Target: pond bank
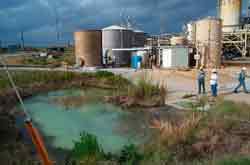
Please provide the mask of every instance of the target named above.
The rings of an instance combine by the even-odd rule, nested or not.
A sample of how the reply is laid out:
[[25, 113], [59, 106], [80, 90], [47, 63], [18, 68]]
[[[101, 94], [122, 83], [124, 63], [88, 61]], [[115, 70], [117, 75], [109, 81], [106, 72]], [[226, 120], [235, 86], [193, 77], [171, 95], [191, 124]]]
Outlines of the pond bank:
[[[118, 90], [128, 89], [123, 87], [125, 87], [131, 83], [129, 81], [119, 76], [116, 76], [107, 72], [79, 74], [65, 72], [22, 72], [18, 71], [13, 73], [15, 82], [16, 82], [19, 89], [21, 95], [23, 99], [28, 99], [37, 94], [42, 93], [46, 93], [51, 91], [58, 90], [76, 88], [82, 89], [87, 88], [93, 87], [101, 89]], [[9, 87], [8, 82], [3, 75], [0, 75], [0, 117], [4, 115], [6, 120], [2, 121], [8, 121], [6, 124], [7, 130], [0, 128], [0, 132], [4, 132], [8, 135], [10, 135], [12, 140], [6, 139], [2, 140], [7, 144], [11, 143], [16, 145], [14, 150], [19, 150], [25, 155], [26, 159], [37, 159], [35, 155], [31, 157], [31, 153], [33, 149], [33, 145], [24, 144], [19, 131], [15, 124], [15, 118], [20, 115], [23, 116], [22, 111], [20, 111], [15, 108], [13, 108], [18, 102], [14, 91]], [[14, 155], [9, 152], [9, 146], [5, 145], [2, 149], [5, 153], [5, 150], [10, 157], [15, 157], [17, 160], [21, 159], [18, 155]], [[2, 156], [0, 151], [0, 160], [7, 161], [5, 158], [7, 156]], [[19, 144], [23, 147], [18, 147]]]
[[[18, 87], [21, 95], [25, 99], [26, 99], [36, 94], [41, 93], [45, 93], [53, 90], [62, 89], [76, 88], [95, 87], [109, 89], [116, 89], [117, 85], [122, 86], [128, 81], [118, 76], [109, 75], [109, 76], [103, 75], [106, 73], [92, 74], [79, 74], [64, 72], [36, 72], [28, 71], [26, 72], [18, 71], [11, 72]], [[23, 140], [20, 136], [20, 132], [15, 123], [15, 119], [18, 115], [22, 115], [22, 112], [17, 110], [13, 108], [17, 105], [18, 101], [15, 92], [10, 88], [9, 83], [4, 72], [0, 72], [0, 125], [0, 133], [7, 136], [1, 136], [0, 159], [1, 163], [6, 164], [10, 164], [10, 160], [14, 161], [27, 160], [37, 159], [36, 155], [32, 155], [32, 145], [24, 144]]]

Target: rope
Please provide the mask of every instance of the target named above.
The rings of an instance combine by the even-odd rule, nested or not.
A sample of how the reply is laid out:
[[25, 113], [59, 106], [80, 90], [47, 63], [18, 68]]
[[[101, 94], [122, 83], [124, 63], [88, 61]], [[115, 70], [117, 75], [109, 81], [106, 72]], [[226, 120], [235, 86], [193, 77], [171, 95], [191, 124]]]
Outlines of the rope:
[[5, 60], [3, 56], [0, 56], [1, 58], [0, 62], [2, 63], [3, 67], [3, 68], [5, 71], [7, 75], [8, 79], [9, 80], [11, 85], [15, 92], [17, 97], [22, 109], [26, 116], [27, 117], [29, 116], [27, 110], [25, 106], [22, 98], [14, 81], [9, 70], [7, 65], [6, 64]]

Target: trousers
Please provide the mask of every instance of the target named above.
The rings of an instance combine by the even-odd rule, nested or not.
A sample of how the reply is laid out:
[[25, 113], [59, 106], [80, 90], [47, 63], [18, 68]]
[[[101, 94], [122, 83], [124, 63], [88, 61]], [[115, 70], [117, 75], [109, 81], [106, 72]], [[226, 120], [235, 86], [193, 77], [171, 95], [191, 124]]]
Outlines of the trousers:
[[205, 81], [203, 80], [198, 80], [198, 92], [200, 95], [202, 91], [203, 93], [204, 95], [206, 91], [205, 86]]
[[218, 85], [217, 84], [213, 84], [212, 86], [211, 84], [211, 88], [212, 96], [216, 97], [218, 94], [217, 95], [218, 92], [217, 87]]
[[244, 80], [239, 80], [239, 85], [235, 88], [234, 92], [236, 92], [237, 93], [240, 88], [243, 87], [244, 92], [247, 93], [248, 93], [248, 91], [246, 87], [246, 84]]

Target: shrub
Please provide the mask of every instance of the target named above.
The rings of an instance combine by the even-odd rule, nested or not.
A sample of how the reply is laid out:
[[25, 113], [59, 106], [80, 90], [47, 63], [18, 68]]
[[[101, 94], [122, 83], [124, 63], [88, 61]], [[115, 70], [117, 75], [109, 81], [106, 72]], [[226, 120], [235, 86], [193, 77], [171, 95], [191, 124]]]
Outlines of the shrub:
[[141, 161], [143, 157], [142, 154], [139, 153], [135, 145], [127, 145], [129, 146], [124, 146], [124, 148], [123, 148], [119, 157], [119, 163], [122, 165], [138, 165], [140, 161]]
[[80, 140], [74, 142], [74, 147], [72, 151], [71, 156], [74, 160], [75, 159], [92, 163], [102, 159], [104, 157], [104, 153], [102, 148], [99, 144], [97, 140], [96, 136], [83, 132], [80, 136]]
[[155, 85], [148, 81], [149, 80], [144, 79], [140, 79], [137, 84], [134, 85], [130, 85], [128, 89], [128, 96], [143, 99], [148, 99], [153, 97], [154, 96], [160, 96], [165, 103], [165, 98], [167, 94], [167, 91], [165, 87], [163, 86], [158, 85], [160, 84]]

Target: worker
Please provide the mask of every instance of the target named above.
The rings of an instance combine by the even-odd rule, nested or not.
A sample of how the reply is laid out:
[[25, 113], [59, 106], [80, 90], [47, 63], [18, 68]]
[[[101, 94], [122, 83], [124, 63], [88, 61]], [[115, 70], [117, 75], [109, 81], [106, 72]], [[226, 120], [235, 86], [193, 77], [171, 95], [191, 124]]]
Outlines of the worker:
[[206, 91], [205, 88], [205, 72], [203, 67], [200, 67], [200, 69], [198, 75], [198, 79], [197, 77], [198, 81], [198, 93], [201, 94], [201, 89], [204, 95]]
[[218, 85], [218, 74], [216, 69], [213, 69], [212, 72], [210, 80], [211, 89], [212, 95], [213, 97], [217, 97], [217, 93], [218, 89], [217, 91]]
[[247, 76], [246, 73], [246, 69], [247, 71], [246, 67], [244, 67], [240, 70], [242, 71], [239, 73], [239, 79], [238, 77], [239, 85], [234, 89], [234, 93], [238, 93], [238, 91], [242, 86], [245, 93], [249, 93], [248, 89], [247, 91], [245, 80]]

